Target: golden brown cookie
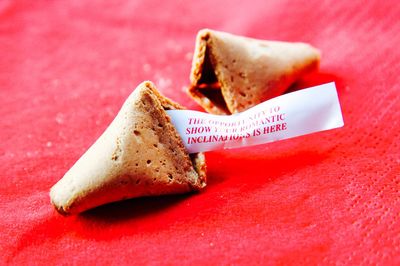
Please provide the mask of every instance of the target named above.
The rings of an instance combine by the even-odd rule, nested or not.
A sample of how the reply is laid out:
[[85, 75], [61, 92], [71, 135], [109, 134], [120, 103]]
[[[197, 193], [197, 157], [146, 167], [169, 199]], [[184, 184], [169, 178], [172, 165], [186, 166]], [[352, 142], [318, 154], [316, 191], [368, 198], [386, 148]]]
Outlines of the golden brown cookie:
[[208, 112], [216, 114], [231, 114], [243, 111], [259, 103], [282, 94], [291, 85], [303, 75], [318, 68], [320, 57], [320, 52], [308, 44], [258, 40], [207, 29], [202, 29], [197, 36], [190, 77], [191, 84], [188, 90], [189, 95]]
[[78, 213], [103, 204], [136, 197], [144, 196], [183, 193], [203, 188], [206, 184], [206, 167], [204, 154], [200, 153], [188, 155], [182, 141], [165, 110], [184, 108], [158, 93], [158, 92], [152, 83], [147, 81], [140, 84], [128, 98], [113, 121], [100, 137], [83, 155], [64, 176], [60, 181], [51, 188], [50, 195], [52, 203], [61, 214], [71, 214]]

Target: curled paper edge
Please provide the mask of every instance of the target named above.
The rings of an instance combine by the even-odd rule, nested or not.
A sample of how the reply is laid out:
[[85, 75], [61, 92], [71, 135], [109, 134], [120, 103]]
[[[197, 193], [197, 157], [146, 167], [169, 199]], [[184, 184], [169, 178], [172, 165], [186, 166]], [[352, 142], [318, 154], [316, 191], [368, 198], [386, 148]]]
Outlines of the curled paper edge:
[[326, 130], [342, 127], [344, 123], [335, 83], [333, 82], [309, 88], [282, 95], [259, 104], [243, 112], [228, 116], [216, 115], [190, 110], [168, 110], [171, 121], [176, 128], [188, 152], [192, 153], [223, 149], [229, 149], [262, 144], [291, 138]]

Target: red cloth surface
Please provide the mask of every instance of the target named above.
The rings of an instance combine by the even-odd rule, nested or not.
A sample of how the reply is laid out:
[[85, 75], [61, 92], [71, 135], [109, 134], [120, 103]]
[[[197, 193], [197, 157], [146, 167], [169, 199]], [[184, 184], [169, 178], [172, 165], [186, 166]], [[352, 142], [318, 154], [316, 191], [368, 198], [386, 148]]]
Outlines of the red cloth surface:
[[[400, 137], [400, 52], [400, 6], [397, 1], [240, 1], [24, 1], [2, 0], [0, 4], [0, 229], [0, 263], [25, 264], [76, 264], [80, 263], [101, 264], [317, 264], [400, 264]], [[152, 80], [163, 94], [192, 109], [201, 110], [184, 92], [183, 87], [188, 85], [191, 60], [197, 31], [205, 27], [263, 39], [308, 42], [322, 50], [321, 71], [303, 78], [293, 89], [299, 89], [332, 81], [336, 82], [345, 122], [344, 128], [254, 147], [207, 153], [209, 176], [208, 186], [203, 192], [186, 195], [135, 199], [103, 206], [78, 216], [64, 217], [55, 212], [49, 201], [48, 191], [97, 138], [112, 120], [128, 95], [142, 80]]]

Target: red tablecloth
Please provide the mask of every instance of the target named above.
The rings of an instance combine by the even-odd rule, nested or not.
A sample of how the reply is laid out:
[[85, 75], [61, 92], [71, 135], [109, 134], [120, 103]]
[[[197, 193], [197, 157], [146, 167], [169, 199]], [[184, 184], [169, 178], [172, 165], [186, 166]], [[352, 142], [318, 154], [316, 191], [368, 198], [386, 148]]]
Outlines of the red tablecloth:
[[[65, 263], [130, 264], [315, 264], [343, 263], [348, 264], [400, 264], [400, 258], [400, 85], [400, 6], [397, 1], [252, 1], [151, 1], [24, 1], [2, 0], [0, 4], [0, 235], [0, 263], [31, 264]], [[208, 186], [203, 192], [189, 195], [135, 199], [102, 207], [77, 216], [63, 217], [54, 211], [49, 201], [48, 191], [97, 138], [111, 121], [127, 96], [143, 80], [152, 80], [165, 95], [192, 109], [201, 110], [184, 92], [183, 87], [188, 85], [191, 60], [197, 31], [205, 27], [265, 39], [308, 42], [322, 50], [321, 72], [305, 77], [295, 89], [336, 81], [345, 121], [344, 128], [254, 147], [207, 153], [209, 176]]]

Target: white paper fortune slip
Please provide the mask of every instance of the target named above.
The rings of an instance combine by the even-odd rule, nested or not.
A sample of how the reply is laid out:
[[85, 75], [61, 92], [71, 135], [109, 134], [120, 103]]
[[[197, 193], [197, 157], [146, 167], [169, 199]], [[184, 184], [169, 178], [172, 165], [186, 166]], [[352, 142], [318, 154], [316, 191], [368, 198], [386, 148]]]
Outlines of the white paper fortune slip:
[[181, 137], [189, 153], [203, 152], [213, 150], [234, 148], [261, 144], [285, 139], [321, 131], [342, 127], [344, 124], [335, 84], [333, 82], [286, 94], [269, 100], [255, 106], [241, 113], [227, 116], [214, 115], [197, 111], [187, 110], [168, 110], [167, 112]]

